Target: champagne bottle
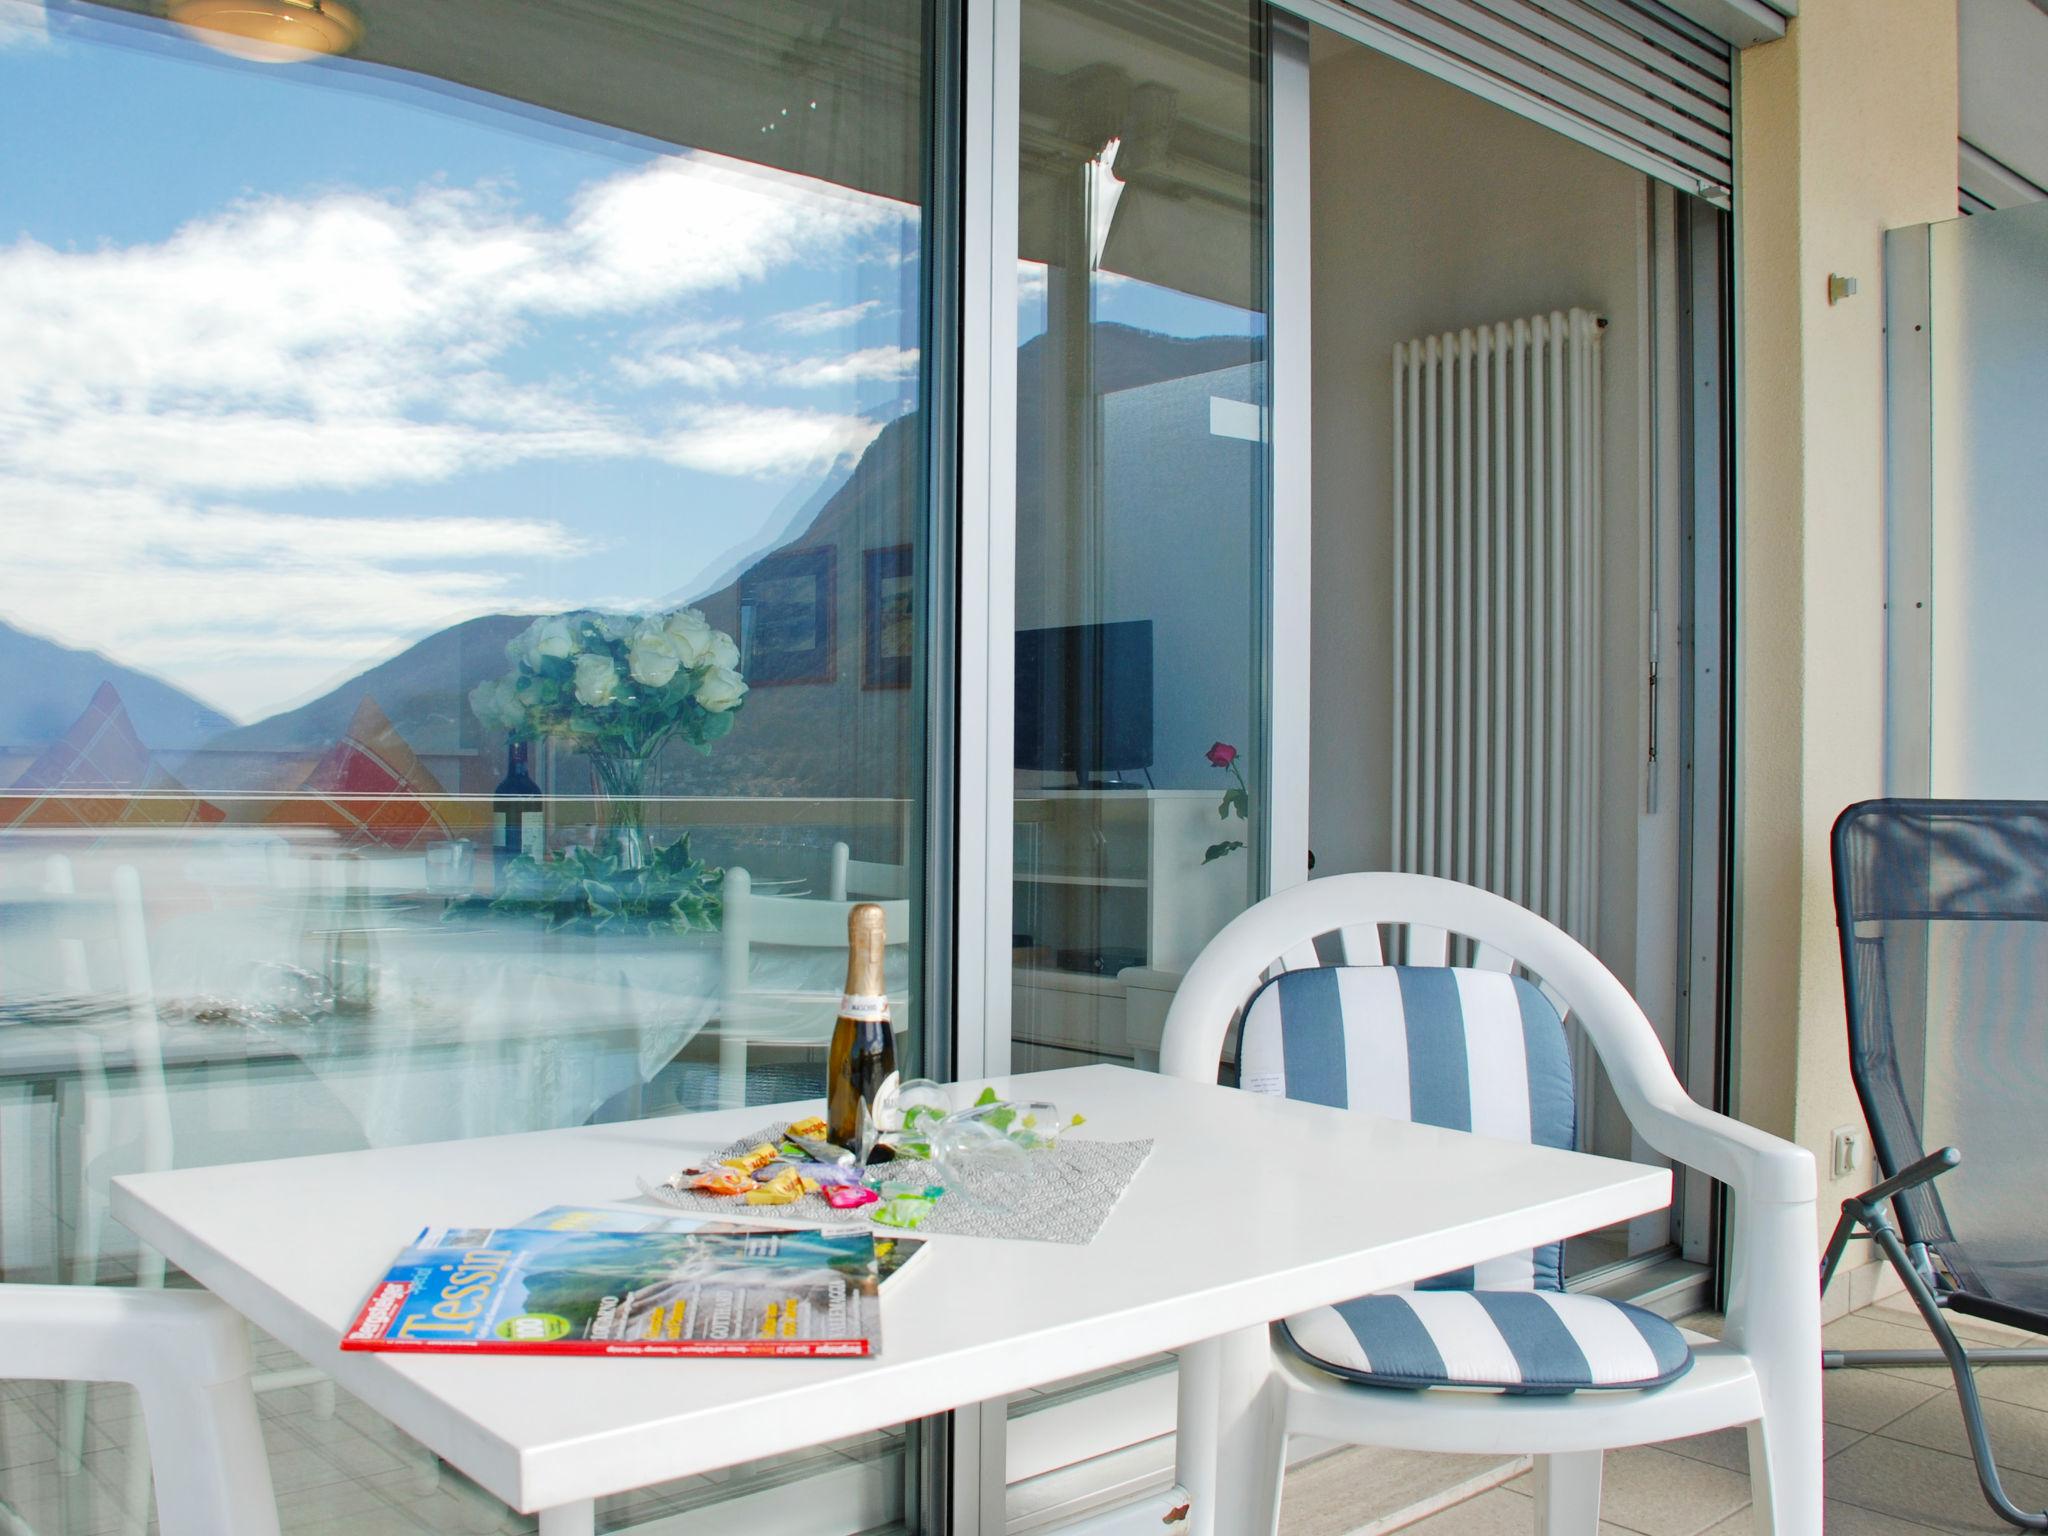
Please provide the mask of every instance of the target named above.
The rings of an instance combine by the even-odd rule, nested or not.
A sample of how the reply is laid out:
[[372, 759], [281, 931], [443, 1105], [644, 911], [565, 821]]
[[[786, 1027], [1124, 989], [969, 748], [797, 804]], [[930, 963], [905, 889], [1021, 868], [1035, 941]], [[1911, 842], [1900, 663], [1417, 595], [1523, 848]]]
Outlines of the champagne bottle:
[[492, 816], [493, 875], [495, 887], [502, 891], [509, 863], [523, 853], [539, 859], [544, 851], [544, 825], [542, 793], [528, 771], [528, 745], [516, 740], [508, 745], [508, 764], [506, 773], [495, 789]]
[[[827, 1089], [829, 1138], [839, 1146], [863, 1152], [864, 1126], [870, 1139], [874, 1133], [878, 1103], [894, 1098], [897, 1079], [893, 1032], [884, 976], [885, 924], [883, 908], [870, 902], [854, 906], [849, 915], [849, 957], [847, 978], [829, 1052]], [[894, 1154], [886, 1147], [874, 1147], [867, 1158], [872, 1162], [887, 1161]]]

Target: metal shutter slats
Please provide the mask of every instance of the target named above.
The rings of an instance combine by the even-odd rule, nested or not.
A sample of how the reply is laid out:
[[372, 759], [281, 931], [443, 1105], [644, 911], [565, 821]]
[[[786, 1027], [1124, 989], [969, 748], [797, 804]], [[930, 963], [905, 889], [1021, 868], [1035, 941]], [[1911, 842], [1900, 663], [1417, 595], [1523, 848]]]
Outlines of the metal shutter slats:
[[1312, 9], [1338, 13], [1360, 24], [1347, 29], [1370, 44], [1376, 35], [1400, 42], [1403, 57], [1433, 56], [1459, 67], [1446, 73], [1455, 79], [1476, 73], [1485, 79], [1485, 94], [1726, 207], [1732, 178], [1732, 57], [1729, 46], [1656, 0], [1326, 0]]

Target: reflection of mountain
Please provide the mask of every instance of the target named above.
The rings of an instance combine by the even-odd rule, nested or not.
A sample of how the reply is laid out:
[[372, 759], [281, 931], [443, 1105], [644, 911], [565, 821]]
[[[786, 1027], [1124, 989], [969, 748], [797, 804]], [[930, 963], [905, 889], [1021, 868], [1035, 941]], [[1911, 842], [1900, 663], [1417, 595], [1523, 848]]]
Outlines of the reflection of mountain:
[[233, 723], [224, 715], [175, 687], [93, 652], [72, 649], [0, 623], [0, 674], [7, 682], [0, 690], [0, 747], [40, 748], [58, 739], [77, 720], [103, 684], [113, 684], [140, 739], [153, 748], [174, 750], [193, 746]]
[[345, 735], [364, 697], [374, 697], [412, 750], [423, 757], [442, 758], [473, 751], [480, 745], [478, 725], [468, 712], [467, 691], [478, 681], [505, 671], [505, 642], [525, 628], [528, 617], [500, 614], [471, 619], [430, 634], [398, 654], [303, 705], [216, 736], [180, 768], [187, 779], [215, 790], [294, 788], [317, 759]]
[[[649, 790], [653, 793], [901, 797], [915, 781], [917, 741], [905, 718], [908, 691], [863, 688], [865, 552], [918, 541], [923, 444], [920, 419], [914, 412], [886, 426], [845, 479], [780, 547], [834, 550], [836, 666], [832, 681], [753, 689], [736, 730], [705, 759], [684, 748], [671, 749]], [[364, 697], [374, 697], [404, 740], [449, 790], [488, 794], [505, 765], [502, 739], [483, 732], [467, 708], [470, 688], [506, 670], [505, 646], [530, 620], [503, 614], [480, 617], [443, 629], [303, 706], [221, 734], [176, 766], [186, 781], [201, 790], [284, 788], [298, 785], [320, 754], [343, 736]], [[1095, 328], [1092, 368], [1096, 389], [1104, 395], [1227, 369], [1258, 359], [1260, 343], [1235, 337], [1179, 338], [1103, 323]], [[1041, 336], [1019, 352], [1019, 505], [1037, 506], [1043, 467], [1039, 421], [1063, 386], [1046, 371], [1058, 363]], [[737, 635], [741, 573], [723, 573], [720, 587], [694, 599], [714, 624]], [[586, 790], [586, 769], [561, 762], [551, 788], [569, 794]]]

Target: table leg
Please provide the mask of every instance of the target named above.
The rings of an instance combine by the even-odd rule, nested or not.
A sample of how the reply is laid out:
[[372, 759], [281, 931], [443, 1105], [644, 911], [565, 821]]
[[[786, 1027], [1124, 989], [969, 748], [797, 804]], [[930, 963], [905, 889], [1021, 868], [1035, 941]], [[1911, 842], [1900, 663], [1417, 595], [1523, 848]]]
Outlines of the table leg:
[[1268, 1326], [1262, 1325], [1218, 1337], [1182, 1353], [1177, 1476], [1192, 1498], [1188, 1536], [1264, 1536], [1277, 1531], [1286, 1442], [1284, 1386], [1273, 1370]]
[[588, 1500], [539, 1511], [538, 1536], [595, 1536], [596, 1528], [594, 1502]]

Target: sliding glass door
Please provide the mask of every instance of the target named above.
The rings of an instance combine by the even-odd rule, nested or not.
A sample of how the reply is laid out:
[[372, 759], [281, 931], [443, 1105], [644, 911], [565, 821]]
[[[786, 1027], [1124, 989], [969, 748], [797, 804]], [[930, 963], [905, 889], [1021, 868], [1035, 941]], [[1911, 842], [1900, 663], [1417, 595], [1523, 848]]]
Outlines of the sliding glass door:
[[1219, 927], [1257, 895], [1267, 797], [1263, 710], [1268, 563], [1267, 74], [1264, 9], [1252, 0], [1187, 0], [1136, 8], [1093, 0], [1028, 0], [1022, 5], [1018, 201], [1012, 1063], [1019, 1071], [1104, 1060], [1155, 1068], [1162, 1013], [1180, 974]]
[[[926, 417], [930, 283], [931, 22], [922, 0], [820, 5], [505, 0], [327, 5], [334, 56], [268, 53], [196, 6], [0, 1], [0, 496], [13, 529], [0, 593], [0, 1266], [8, 1280], [179, 1284], [106, 1215], [107, 1179], [123, 1171], [589, 1124], [818, 1094], [844, 952], [736, 945], [747, 905], [884, 899], [906, 1068], [927, 1060], [925, 830], [933, 593]], [[270, 1351], [263, 1404], [289, 1531], [519, 1529], [522, 1523], [305, 1368]], [[144, 1529], [146, 1455], [119, 1395], [21, 1387], [0, 1407], [0, 1500], [42, 1532]], [[618, 1500], [609, 1527], [692, 1509], [693, 1528], [845, 1533], [910, 1520], [911, 1446], [896, 1432]], [[391, 1243], [459, 1211], [392, 1211]]]

